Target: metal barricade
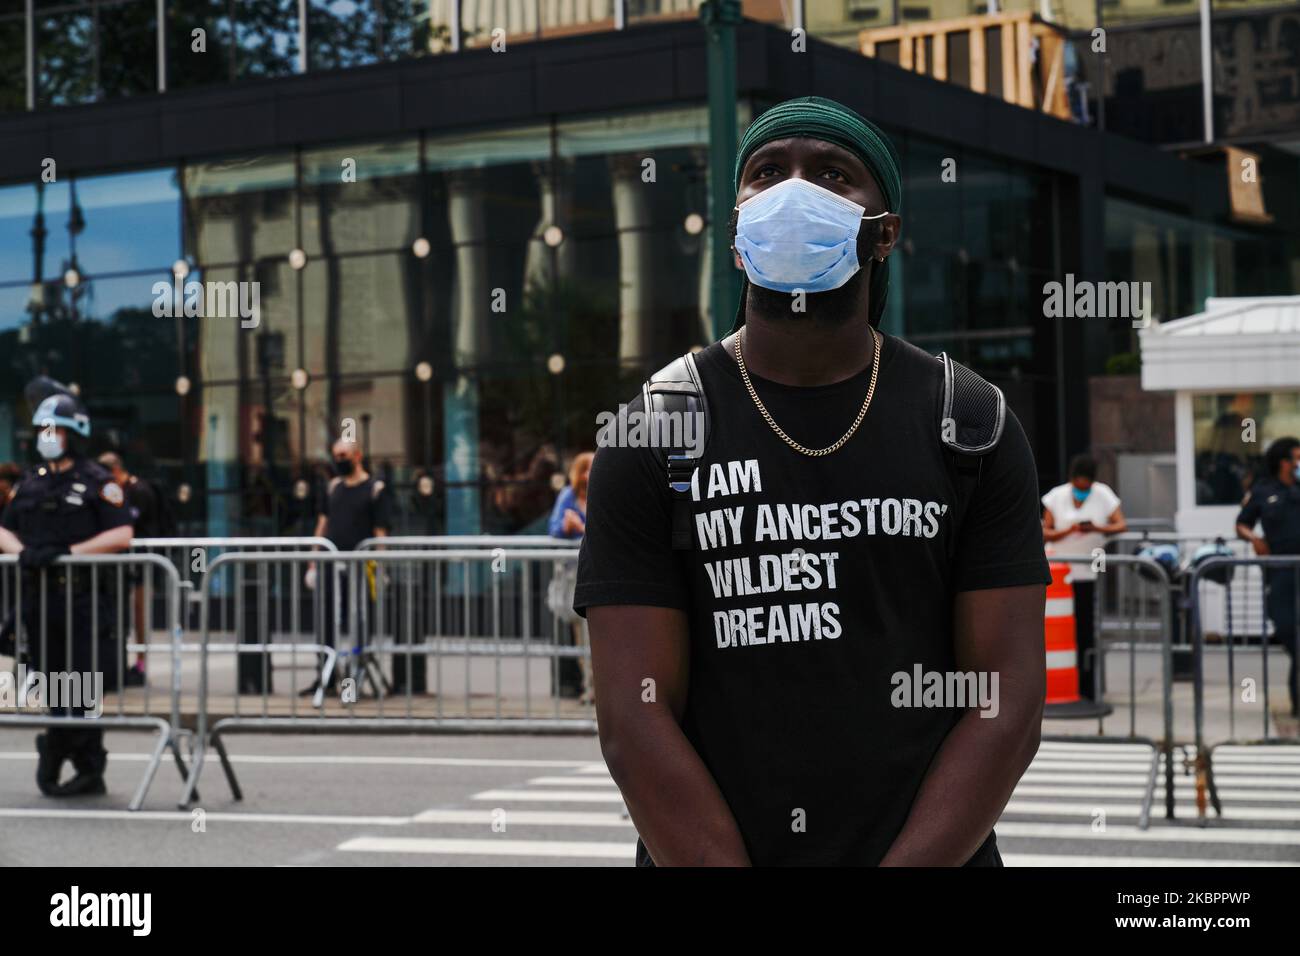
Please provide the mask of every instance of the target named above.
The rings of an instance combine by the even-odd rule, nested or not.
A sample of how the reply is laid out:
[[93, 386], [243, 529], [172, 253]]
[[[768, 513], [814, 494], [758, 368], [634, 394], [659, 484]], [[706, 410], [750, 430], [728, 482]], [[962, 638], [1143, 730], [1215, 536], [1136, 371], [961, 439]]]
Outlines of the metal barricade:
[[[27, 571], [19, 567], [17, 555], [0, 555], [0, 578], [7, 582], [6, 593], [13, 595], [13, 661], [8, 689], [16, 693], [13, 711], [0, 707], [0, 726], [51, 728], [156, 730], [159, 736], [128, 809], [137, 811], [142, 805], [166, 750], [171, 749], [183, 780], [188, 774], [178, 741], [188, 733], [181, 729], [180, 700], [181, 695], [179, 581], [175, 568], [160, 555], [128, 554], [62, 556], [47, 568]], [[135, 587], [144, 588], [148, 608], [157, 575], [163, 582], [164, 627], [170, 670], [163, 706], [153, 706], [158, 696], [147, 681], [136, 692], [126, 685], [129, 612], [128, 599]], [[35, 713], [18, 713], [30, 688], [43, 684], [47, 696]], [[92, 693], [98, 703], [90, 703], [83, 686], [86, 677], [102, 690], [110, 673], [115, 687], [112, 696]], [[81, 688], [79, 704], [54, 700], [56, 686]], [[47, 670], [62, 649], [62, 663], [71, 670], [55, 674]], [[151, 631], [154, 615], [146, 613], [145, 619], [134, 621], [139, 632]], [[90, 671], [78, 669], [87, 647]], [[68, 712], [97, 710], [99, 715], [77, 717]], [[27, 661], [36, 661], [43, 672], [27, 672]], [[136, 579], [131, 570], [144, 572]], [[61, 617], [62, 625], [50, 618]]]
[[[244, 537], [201, 537], [137, 538], [132, 541], [131, 552], [158, 554], [170, 561], [180, 578], [181, 625], [185, 634], [196, 635], [201, 625], [202, 601], [209, 601], [216, 616], [218, 629], [239, 636], [255, 629], [250, 621], [242, 625], [231, 620], [239, 605], [229, 588], [216, 587], [205, 598], [201, 592], [201, 584], [205, 577], [208, 565], [224, 552], [269, 553], [315, 549], [336, 552], [336, 546], [325, 537], [248, 536]], [[262, 678], [265, 670], [253, 655], [260, 652], [253, 647], [237, 648], [233, 646], [222, 648], [246, 656], [239, 658], [245, 684], [256, 685]], [[182, 642], [181, 652], [198, 655], [201, 645], [197, 639]], [[131, 651], [145, 650], [133, 645]]]
[[[1190, 572], [1188, 588], [1191, 602], [1192, 629], [1195, 664], [1195, 734], [1198, 818], [1203, 825], [1207, 822], [1207, 802], [1221, 818], [1224, 808], [1215, 781], [1213, 763], [1214, 751], [1221, 746], [1299, 746], [1300, 738], [1278, 738], [1273, 732], [1270, 698], [1270, 637], [1291, 642], [1291, 668], [1300, 649], [1300, 555], [1283, 556], [1213, 557], [1202, 562]], [[1254, 633], [1238, 634], [1233, 627], [1234, 618], [1230, 610], [1227, 616], [1227, 631], [1222, 635], [1227, 711], [1227, 736], [1212, 742], [1207, 741], [1206, 675], [1207, 635], [1202, 613], [1202, 585], [1213, 583], [1215, 575], [1243, 567], [1258, 570], [1267, 587], [1260, 587], [1260, 625]], [[1238, 657], [1244, 655], [1252, 637], [1259, 642], [1259, 678], [1255, 683], [1262, 691], [1262, 700], [1258, 699], [1261, 723], [1261, 736], [1239, 735], [1237, 729], [1238, 685]], [[1289, 608], [1276, 607], [1272, 616], [1269, 612], [1269, 589], [1286, 585], [1285, 574], [1290, 576], [1292, 603]], [[1290, 611], [1291, 633], [1269, 634], [1273, 616]], [[1230, 607], [1233, 591], [1229, 584], [1225, 589]], [[1293, 685], [1287, 690], [1294, 695], [1300, 690]], [[1238, 636], [1242, 653], [1238, 653]]]
[[[1161, 762], [1165, 765], [1165, 818], [1175, 818], [1175, 800], [1173, 752], [1176, 748], [1173, 701], [1172, 630], [1168, 623], [1174, 620], [1174, 597], [1168, 573], [1157, 561], [1133, 555], [1076, 556], [1052, 555], [1050, 561], [1078, 567], [1100, 562], [1094, 592], [1095, 675], [1094, 700], [1102, 700], [1107, 647], [1127, 647], [1127, 734], [1106, 734], [1105, 720], [1115, 711], [1109, 709], [1087, 717], [1097, 719], [1096, 735], [1086, 738], [1090, 743], [1143, 744], [1152, 748], [1152, 760], [1138, 820], [1139, 829], [1148, 828]], [[1144, 646], [1158, 653], [1161, 691], [1160, 712], [1156, 726], [1140, 729], [1138, 719], [1139, 682], [1138, 653]], [[1114, 589], [1126, 595], [1115, 603], [1117, 612], [1103, 616], [1102, 608], [1113, 602], [1105, 587], [1112, 582]], [[1081, 736], [1066, 734], [1043, 734], [1042, 741], [1078, 744]], [[1156, 621], [1164, 622], [1156, 629], [1144, 625], [1152, 605], [1157, 609]], [[1068, 719], [1049, 715], [1046, 719]]]
[[[194, 757], [182, 807], [190, 801], [209, 747], [216, 752], [236, 800], [242, 796], [221, 737], [228, 732], [307, 733], [403, 733], [424, 732], [595, 733], [595, 720], [589, 706], [563, 703], [558, 692], [560, 659], [589, 660], [589, 649], [566, 641], [565, 625], [547, 605], [547, 590], [554, 570], [576, 562], [576, 550], [571, 548], [394, 550], [342, 552], [226, 553], [213, 560], [203, 581], [199, 706]], [[238, 617], [258, 621], [258, 640], [239, 648], [278, 653], [312, 649], [324, 660], [315, 677], [321, 686], [309, 710], [298, 705], [295, 657], [288, 698], [274, 698], [267, 681], [252, 714], [241, 704], [239, 692], [224, 697], [213, 683], [213, 657], [224, 648], [212, 639], [216, 631], [206, 595], [227, 578], [288, 581], [283, 594], [267, 586], [257, 592], [257, 610]], [[417, 660], [432, 668], [433, 678], [425, 689], [416, 688]], [[317, 569], [311, 596], [304, 599], [300, 585], [310, 565]], [[405, 675], [404, 688], [394, 693], [383, 665]], [[543, 704], [535, 686], [549, 667], [552, 686]], [[335, 678], [339, 681], [337, 697], [322, 692]], [[287, 632], [292, 636], [289, 646], [275, 639]], [[336, 617], [325, 612], [330, 605], [342, 608]]]
[[[1260, 605], [1263, 592], [1263, 578], [1257, 569], [1249, 568], [1234, 577], [1229, 587], [1208, 594], [1200, 609], [1202, 624], [1207, 632], [1221, 633], [1229, 629], [1252, 631], [1261, 626]], [[1147, 546], [1173, 545], [1178, 549], [1180, 567], [1187, 567], [1197, 549], [1204, 545], [1221, 544], [1236, 556], [1248, 557], [1252, 554], [1249, 544], [1230, 534], [1145, 530], [1120, 534], [1106, 538], [1105, 549], [1108, 555], [1135, 554]], [[1175, 635], [1174, 661], [1176, 682], [1191, 680], [1192, 653], [1190, 628], [1181, 628]], [[1117, 608], [1130, 602], [1132, 598], [1122, 579], [1103, 605], [1099, 606], [1098, 613], [1112, 619], [1117, 616]], [[1138, 625], [1143, 629], [1156, 631], [1164, 627], [1152, 605]], [[1179, 583], [1184, 575], [1180, 571], [1175, 582], [1175, 590], [1181, 590]]]
[[553, 548], [578, 550], [581, 540], [557, 538], [547, 535], [442, 535], [438, 536], [386, 536], [367, 538], [357, 545], [356, 551], [366, 551], [380, 549], [410, 549], [423, 550], [443, 548]]
[[[199, 537], [133, 538], [130, 552], [159, 554], [169, 560], [177, 570], [183, 591], [183, 603], [187, 605], [182, 622], [187, 623], [190, 617], [190, 605], [197, 605], [199, 584], [204, 576], [207, 564], [226, 551], [255, 552], [298, 551], [315, 549], [337, 551], [335, 545], [324, 537], [293, 537], [285, 536], [251, 537]], [[187, 626], [187, 630], [197, 629], [197, 615], [193, 626]]]

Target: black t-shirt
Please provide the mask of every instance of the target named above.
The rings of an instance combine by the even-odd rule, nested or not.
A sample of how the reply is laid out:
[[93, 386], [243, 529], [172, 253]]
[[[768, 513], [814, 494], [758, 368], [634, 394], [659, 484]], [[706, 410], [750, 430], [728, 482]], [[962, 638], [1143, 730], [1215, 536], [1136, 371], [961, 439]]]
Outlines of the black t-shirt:
[[148, 482], [133, 475], [127, 479], [124, 491], [129, 505], [133, 510], [133, 526], [135, 536], [139, 538], [161, 537], [158, 503], [156, 493]]
[[[953, 595], [962, 591], [1050, 582], [1042, 542], [1036, 470], [1023, 430], [1009, 412], [1000, 444], [988, 457], [964, 514], [950, 457], [940, 444], [941, 365], [931, 355], [886, 335], [873, 406], [851, 441], [830, 456], [810, 458], [786, 446], [760, 416], [744, 387], [732, 354], [716, 343], [695, 356], [711, 412], [711, 436], [695, 480], [693, 550], [673, 552], [666, 478], [653, 448], [600, 448], [591, 470], [586, 535], [581, 549], [575, 605], [650, 605], [685, 609], [690, 621], [690, 680], [683, 730], [720, 786], [755, 864], [878, 864], [901, 829], [927, 769], [961, 710], [893, 706], [893, 674], [956, 670], [952, 633]], [[830, 445], [847, 430], [861, 406], [871, 374], [870, 369], [829, 386], [799, 388], [750, 377], [771, 415], [793, 440], [813, 449]], [[991, 862], [996, 853], [991, 835], [972, 862]]]
[[342, 479], [337, 477], [330, 480], [322, 510], [327, 519], [325, 535], [340, 551], [351, 551], [362, 541], [375, 535], [375, 529], [387, 530], [391, 527], [390, 498], [382, 481], [372, 477], [351, 487]]

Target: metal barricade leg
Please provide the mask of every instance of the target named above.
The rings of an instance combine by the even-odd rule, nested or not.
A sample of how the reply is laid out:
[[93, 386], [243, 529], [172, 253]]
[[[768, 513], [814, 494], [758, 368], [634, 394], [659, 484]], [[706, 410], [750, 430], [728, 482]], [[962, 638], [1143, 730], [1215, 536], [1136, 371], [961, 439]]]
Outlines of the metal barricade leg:
[[211, 736], [212, 745], [217, 753], [234, 800], [243, 801], [243, 794], [219, 732], [215, 728]]
[[170, 745], [174, 745], [174, 739], [166, 722], [160, 720], [160, 730], [157, 743], [152, 752], [143, 777], [128, 807], [132, 811], [140, 810], [160, 765], [166, 748]]

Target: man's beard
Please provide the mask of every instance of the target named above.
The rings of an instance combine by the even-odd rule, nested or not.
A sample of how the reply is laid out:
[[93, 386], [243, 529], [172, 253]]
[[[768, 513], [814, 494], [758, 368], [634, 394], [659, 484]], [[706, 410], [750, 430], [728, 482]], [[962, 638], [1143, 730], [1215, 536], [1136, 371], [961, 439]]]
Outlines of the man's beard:
[[[865, 286], [871, 274], [872, 259], [871, 250], [880, 238], [881, 226], [880, 222], [866, 221], [860, 229], [857, 239], [857, 254], [860, 267], [841, 287], [823, 292], [804, 293], [801, 302], [794, 294], [764, 288], [751, 281], [746, 286], [746, 310], [767, 321], [812, 320], [825, 325], [839, 325], [864, 316], [864, 312], [869, 308], [869, 294]], [[735, 235], [738, 212], [733, 211], [731, 234], [734, 248]]]

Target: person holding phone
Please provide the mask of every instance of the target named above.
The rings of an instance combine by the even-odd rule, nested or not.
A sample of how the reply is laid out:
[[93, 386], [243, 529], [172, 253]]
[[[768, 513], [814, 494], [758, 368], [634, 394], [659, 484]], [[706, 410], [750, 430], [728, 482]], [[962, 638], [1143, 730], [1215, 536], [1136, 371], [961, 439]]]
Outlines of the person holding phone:
[[[1119, 498], [1110, 486], [1096, 480], [1097, 463], [1089, 455], [1078, 455], [1070, 462], [1068, 483], [1057, 486], [1042, 497], [1044, 542], [1051, 544], [1054, 556], [1087, 556], [1104, 547], [1106, 536], [1121, 533], [1128, 529]], [[1095, 578], [1092, 563], [1072, 563], [1069, 580], [1073, 587], [1081, 694], [1092, 700], [1097, 692], [1094, 673], [1096, 666], [1094, 623]]]

